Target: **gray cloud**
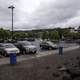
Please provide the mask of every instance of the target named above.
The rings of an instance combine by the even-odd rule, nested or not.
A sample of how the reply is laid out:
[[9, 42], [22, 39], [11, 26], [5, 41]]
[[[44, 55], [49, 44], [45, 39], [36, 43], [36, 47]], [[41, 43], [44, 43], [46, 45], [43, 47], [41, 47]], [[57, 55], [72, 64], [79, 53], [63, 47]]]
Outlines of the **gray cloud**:
[[80, 24], [80, 1], [78, 0], [34, 0], [36, 1], [31, 0], [27, 1], [29, 0], [19, 0], [11, 2], [7, 0], [6, 1], [4, 0], [0, 0], [1, 5], [0, 6], [0, 25], [2, 26], [6, 26], [6, 28], [10, 28], [11, 27], [7, 27], [11, 25], [10, 21], [11, 21], [10, 15], [11, 11], [7, 8], [10, 4], [14, 3], [15, 8], [16, 7], [14, 11], [14, 28], [17, 29], [29, 29], [44, 28], [52, 28], [60, 26], [59, 27], [75, 26], [79, 26]]
[[[73, 19], [74, 19], [74, 17], [78, 17], [80, 15], [79, 13], [78, 16], [77, 15], [77, 14], [80, 10], [80, 3], [79, 5], [80, 1], [78, 0], [58, 0], [60, 1], [56, 0], [55, 3], [51, 3], [46, 5], [45, 4], [41, 5], [40, 9], [37, 10], [34, 15], [35, 15], [33, 18], [32, 22], [34, 23], [38, 22], [36, 23], [44, 25], [55, 24], [60, 23], [60, 22], [64, 24], [65, 23], [66, 24], [68, 20], [68, 24], [70, 20]], [[75, 24], [75, 23], [76, 22], [72, 23]]]

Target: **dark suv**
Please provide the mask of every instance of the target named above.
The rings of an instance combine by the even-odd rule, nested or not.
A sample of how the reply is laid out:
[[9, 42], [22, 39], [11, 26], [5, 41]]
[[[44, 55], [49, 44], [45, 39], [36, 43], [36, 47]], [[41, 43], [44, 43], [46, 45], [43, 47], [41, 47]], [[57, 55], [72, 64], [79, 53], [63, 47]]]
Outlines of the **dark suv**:
[[59, 47], [57, 45], [50, 41], [44, 41], [40, 43], [41, 50], [42, 49], [57, 49]]

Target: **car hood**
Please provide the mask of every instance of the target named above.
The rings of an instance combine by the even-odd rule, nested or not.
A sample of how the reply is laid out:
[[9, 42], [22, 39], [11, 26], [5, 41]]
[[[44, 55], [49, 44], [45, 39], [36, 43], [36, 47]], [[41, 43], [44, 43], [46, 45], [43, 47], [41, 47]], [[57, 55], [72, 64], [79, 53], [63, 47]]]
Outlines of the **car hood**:
[[30, 45], [28, 46], [23, 46], [26, 48], [36, 48], [36, 46]]
[[48, 44], [53, 47], [58, 45], [55, 44]]
[[10, 52], [17, 52], [18, 54], [19, 50], [18, 48], [5, 48], [5, 51]]

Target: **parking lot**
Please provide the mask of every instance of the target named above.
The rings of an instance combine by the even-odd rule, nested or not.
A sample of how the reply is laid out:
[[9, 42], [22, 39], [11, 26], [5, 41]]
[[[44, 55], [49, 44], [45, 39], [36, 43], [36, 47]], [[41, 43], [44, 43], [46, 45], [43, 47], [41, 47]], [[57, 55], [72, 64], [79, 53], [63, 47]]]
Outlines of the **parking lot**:
[[[35, 41], [34, 43], [37, 47], [37, 53], [35, 54], [30, 54], [18, 55], [17, 58], [17, 62], [21, 62], [22, 61], [31, 59], [36, 58], [37, 58], [49, 55], [58, 53], [59, 50], [58, 49], [50, 50], [42, 50], [39, 45], [40, 43], [40, 41]], [[67, 51], [79, 48], [79, 45], [78, 45], [74, 43], [75, 44], [71, 43], [65, 43], [64, 48], [64, 49], [62, 50]], [[10, 58], [8, 57], [0, 56], [0, 65], [7, 64], [11, 63], [10, 62]]]

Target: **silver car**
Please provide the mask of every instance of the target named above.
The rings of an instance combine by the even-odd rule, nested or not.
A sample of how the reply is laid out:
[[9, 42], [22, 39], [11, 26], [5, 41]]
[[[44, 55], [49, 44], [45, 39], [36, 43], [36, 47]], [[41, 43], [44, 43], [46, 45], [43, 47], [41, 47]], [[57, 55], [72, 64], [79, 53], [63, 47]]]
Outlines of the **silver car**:
[[21, 53], [36, 53], [37, 52], [37, 48], [34, 44], [33, 46], [29, 41], [18, 41], [16, 46], [20, 49]]
[[18, 48], [16, 48], [13, 44], [9, 43], [0, 43], [0, 54], [4, 56], [8, 56], [10, 53], [14, 53], [19, 54], [19, 52], [20, 52]]

